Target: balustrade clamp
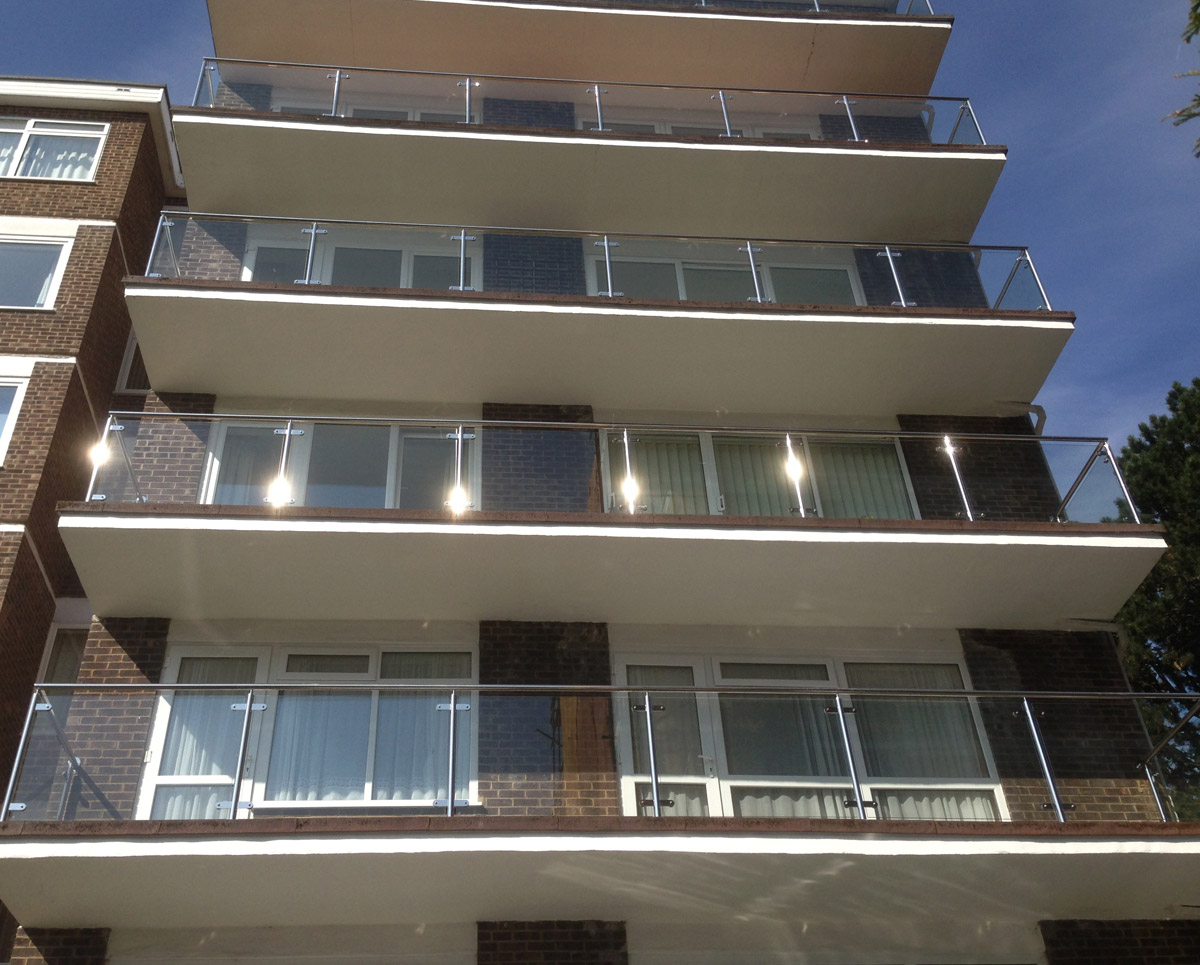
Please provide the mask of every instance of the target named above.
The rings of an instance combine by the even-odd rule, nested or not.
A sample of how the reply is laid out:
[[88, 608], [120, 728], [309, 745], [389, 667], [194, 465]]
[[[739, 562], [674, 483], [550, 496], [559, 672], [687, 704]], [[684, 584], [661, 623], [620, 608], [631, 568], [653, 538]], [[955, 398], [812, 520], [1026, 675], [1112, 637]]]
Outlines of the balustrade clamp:
[[[676, 805], [674, 799], [658, 799], [657, 804], [660, 808], [672, 808]], [[642, 807], [651, 807], [656, 804], [655, 800], [646, 798], [648, 799], [640, 799], [638, 803]]]

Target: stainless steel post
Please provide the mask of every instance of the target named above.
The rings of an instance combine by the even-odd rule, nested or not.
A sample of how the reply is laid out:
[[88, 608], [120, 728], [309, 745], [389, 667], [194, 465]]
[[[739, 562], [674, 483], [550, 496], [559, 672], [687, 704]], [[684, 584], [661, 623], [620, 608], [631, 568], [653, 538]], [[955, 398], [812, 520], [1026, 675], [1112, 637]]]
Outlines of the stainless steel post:
[[959, 127], [966, 112], [966, 103], [964, 102], [960, 107], [956, 120], [947, 139], [947, 144], [954, 144]]
[[449, 736], [448, 773], [447, 816], [452, 818], [454, 813], [456, 786], [456, 760], [457, 718], [457, 692], [453, 689], [450, 693], [449, 708]]
[[1065, 823], [1065, 815], [1063, 806], [1058, 794], [1051, 765], [1046, 754], [1042, 735], [1031, 705], [1028, 698], [1024, 697], [1022, 701], [1024, 713], [1032, 735], [1040, 766], [1050, 794], [1053, 808], [1060, 823]]
[[981, 144], [986, 146], [988, 142], [986, 140], [969, 99], [965, 101], [967, 110], [975, 127], [978, 136]]
[[1119, 466], [1107, 440], [1105, 440], [1103, 446], [1105, 454], [1119, 483], [1123, 495], [1127, 502], [1134, 522], [1139, 524], [1142, 522], [1131, 494], [1127, 486]]
[[152, 272], [154, 267], [164, 223], [166, 220], [166, 214], [160, 214], [153, 240], [145, 272], [146, 277], [161, 277], [161, 274]]
[[1052, 306], [1032, 259], [1027, 249], [1023, 249], [1024, 258], [1032, 273], [1041, 295], [1043, 308], [1048, 311], [1052, 310]]
[[293, 420], [289, 419], [286, 424], [284, 434], [284, 438], [281, 451], [279, 478], [286, 479], [290, 449], [290, 442], [293, 430]]
[[644, 695], [645, 701], [644, 707], [647, 731], [647, 740], [648, 760], [650, 775], [650, 786], [654, 817], [661, 817], [661, 809], [656, 758], [653, 723], [653, 707], [651, 701], [651, 694], [647, 691]]
[[139, 503], [147, 503], [147, 498], [142, 492], [137, 482], [135, 470], [123, 440], [125, 426], [117, 424], [111, 424], [109, 428], [109, 436], [115, 436], [124, 463], [129, 474], [130, 484], [135, 494], [135, 501]]
[[854, 793], [854, 798], [859, 819], [866, 819], [865, 804], [855, 763], [846, 718], [846, 714], [841, 694], [834, 694], [835, 708], [843, 741], [843, 746], [846, 757], [849, 773]]
[[761, 252], [761, 248], [755, 248], [751, 241], [747, 240], [745, 247], [737, 249], [741, 252], [747, 252], [755, 291], [754, 301], [761, 304], [767, 300], [764, 297], [760, 279], [758, 275], [756, 262], [754, 256], [756, 252]]
[[605, 292], [599, 293], [610, 297], [614, 297], [619, 294], [614, 289], [610, 248], [618, 245], [619, 243], [610, 242], [609, 237], [604, 234], [602, 242], [595, 242], [594, 244], [603, 248], [605, 265], [607, 288]]
[[304, 278], [295, 281], [299, 284], [311, 284], [312, 275], [315, 259], [315, 248], [318, 234], [324, 234], [327, 230], [319, 228], [319, 222], [314, 221], [309, 228], [301, 229], [302, 233], [310, 233], [310, 240]]
[[39, 703], [40, 692], [35, 690], [31, 698], [14, 759], [14, 765], [8, 781], [2, 807], [0, 811], [0, 822], [8, 819], [18, 775], [21, 769], [37, 707]]
[[334, 81], [332, 110], [323, 116], [336, 117], [341, 116], [339, 113], [339, 104], [341, 80], [349, 78], [349, 73], [344, 73], [339, 69], [332, 74], [326, 76]]
[[[93, 497], [96, 483], [100, 468], [100, 464], [93, 458], [93, 466], [85, 497], [85, 501], [91, 501]], [[108, 450], [110, 430], [113, 423], [113, 416], [110, 414], [106, 419], [103, 431], [100, 439], [97, 445], [102, 445]]]
[[1012, 283], [1015, 279], [1022, 265], [1027, 257], [1027, 253], [1023, 252], [1015, 261], [992, 307], [998, 309], [1002, 306], [1003, 302]]
[[797, 511], [800, 518], [806, 518], [802, 486], [802, 478], [803, 464], [795, 454], [792, 441], [789, 432], [785, 436], [785, 442], [787, 453], [786, 473], [793, 481], [797, 498]]
[[601, 95], [608, 91], [602, 90], [598, 82], [592, 88], [588, 88], [586, 92], [594, 94], [597, 117], [597, 131], [603, 131], [607, 130], [604, 126]]
[[464, 119], [461, 123], [470, 125], [472, 122], [471, 114], [472, 108], [472, 88], [478, 86], [478, 82], [474, 81], [471, 76], [467, 76], [465, 81], [459, 81], [457, 86], [465, 88], [465, 112]]
[[1162, 822], [1166, 823], [1169, 819], [1160, 795], [1155, 777], [1148, 762], [1143, 762], [1140, 766], [1145, 772], [1151, 791], [1154, 800]]
[[974, 521], [975, 517], [971, 508], [963, 479], [957, 461], [956, 454], [958, 450], [954, 447], [950, 435], [943, 435], [943, 449], [949, 458], [966, 517], [968, 521]]
[[727, 96], [724, 90], [719, 90], [715, 96], [719, 101], [721, 108], [725, 132], [724, 136], [728, 138], [734, 137], [730, 121], [727, 103]]
[[890, 270], [898, 297], [898, 305], [901, 307], [910, 307], [910, 303], [907, 302], [900, 279], [895, 261], [899, 254], [893, 251], [890, 245], [885, 245], [883, 254], [888, 260]]
[[460, 229], [460, 234], [451, 236], [451, 240], [459, 242], [460, 247], [459, 258], [459, 285], [451, 286], [449, 290], [456, 291], [475, 291], [474, 287], [466, 285], [467, 277], [466, 261], [467, 263], [466, 246], [467, 242], [476, 240], [476, 236], [468, 235], [465, 226]]
[[861, 140], [856, 125], [850, 105], [857, 102], [852, 102], [847, 94], [843, 97], [835, 102], [843, 105], [852, 131], [853, 140], [857, 142]]
[[233, 776], [232, 797], [230, 808], [230, 820], [237, 819], [242, 801], [241, 794], [243, 775], [248, 747], [248, 739], [251, 715], [254, 705], [254, 690], [252, 689], [247, 693], [237, 758]]
[[166, 236], [167, 251], [169, 252], [171, 262], [174, 273], [174, 277], [181, 277], [182, 273], [175, 250], [171, 230], [174, 225], [174, 220], [167, 219], [163, 223], [164, 232]]

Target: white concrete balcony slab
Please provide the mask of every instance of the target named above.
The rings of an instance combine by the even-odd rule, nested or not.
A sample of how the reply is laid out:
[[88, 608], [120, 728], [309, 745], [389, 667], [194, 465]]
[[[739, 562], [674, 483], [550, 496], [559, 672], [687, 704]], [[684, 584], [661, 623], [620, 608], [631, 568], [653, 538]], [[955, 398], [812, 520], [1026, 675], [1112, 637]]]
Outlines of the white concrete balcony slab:
[[560, 76], [611, 76], [635, 82], [864, 90], [919, 94], [928, 93], [951, 31], [952, 17], [929, 17], [924, 0], [898, 5], [916, 15], [896, 14], [897, 3], [857, 0], [850, 12], [836, 0], [822, 1], [817, 15], [813, 3], [781, 3], [777, 8], [739, 9], [737, 3], [709, 4], [707, 8], [629, 3], [509, 3], [457, 0], [209, 0], [215, 50], [219, 57], [341, 63], [361, 67], [392, 67], [400, 63], [413, 69]]

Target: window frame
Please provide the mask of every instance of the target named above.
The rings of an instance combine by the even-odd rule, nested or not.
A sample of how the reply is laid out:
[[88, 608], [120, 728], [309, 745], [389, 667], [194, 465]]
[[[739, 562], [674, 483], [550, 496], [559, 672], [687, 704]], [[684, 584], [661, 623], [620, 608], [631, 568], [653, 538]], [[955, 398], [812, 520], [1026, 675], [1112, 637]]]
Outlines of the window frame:
[[4, 466], [8, 450], [14, 435], [16, 425], [30, 381], [30, 377], [0, 375], [0, 386], [13, 386], [15, 390], [12, 402], [5, 417], [3, 428], [0, 432], [0, 467]]
[[0, 304], [0, 311], [22, 311], [51, 312], [56, 310], [57, 297], [66, 272], [74, 242], [74, 237], [58, 237], [31, 235], [3, 234], [0, 238], [0, 249], [9, 244], [20, 245], [34, 244], [59, 247], [59, 254], [54, 270], [50, 276], [50, 283], [42, 305], [14, 305]]
[[[844, 654], [813, 652], [770, 653], [707, 649], [702, 652], [624, 651], [613, 654], [613, 679], [615, 686], [628, 687], [628, 666], [654, 665], [691, 666], [698, 686], [720, 688], [735, 683], [723, 677], [720, 663], [824, 665], [829, 675], [828, 681], [812, 681], [739, 678], [736, 685], [787, 691], [848, 689], [845, 667], [849, 662], [892, 665], [909, 663], [954, 666], [960, 675], [976, 738], [981, 750], [988, 776], [976, 779], [892, 778], [871, 779], [867, 774], [864, 744], [853, 712], [853, 701], [846, 702], [849, 739], [864, 800], [877, 800], [877, 792], [895, 790], [975, 791], [991, 795], [998, 823], [1011, 819], [977, 699], [987, 694], [973, 689], [964, 657], [945, 653], [848, 652]], [[845, 791], [850, 798], [854, 792], [849, 778], [805, 776], [794, 779], [769, 775], [730, 775], [718, 695], [697, 695], [696, 707], [701, 745], [710, 755], [706, 777], [660, 775], [660, 785], [685, 784], [706, 787], [708, 815], [734, 817], [733, 792], [737, 787], [806, 788]], [[623, 815], [642, 815], [638, 792], [650, 781], [647, 774], [635, 773], [629, 697], [621, 693], [614, 696], [614, 735]], [[882, 820], [879, 807], [868, 808], [866, 820]], [[856, 817], [848, 807], [846, 817]]]
[[[7, 121], [24, 122], [9, 165], [10, 173], [0, 172], [0, 178], [39, 181], [73, 183], [95, 183], [100, 162], [112, 125], [106, 122], [76, 121], [48, 118], [17, 117], [0, 117], [0, 122]], [[17, 173], [23, 160], [31, 137], [40, 135], [59, 136], [95, 136], [97, 143], [93, 160], [86, 177], [74, 178], [48, 177], [33, 175], [22, 175]], [[38, 130], [38, 125], [94, 124], [102, 129], [96, 131]]]

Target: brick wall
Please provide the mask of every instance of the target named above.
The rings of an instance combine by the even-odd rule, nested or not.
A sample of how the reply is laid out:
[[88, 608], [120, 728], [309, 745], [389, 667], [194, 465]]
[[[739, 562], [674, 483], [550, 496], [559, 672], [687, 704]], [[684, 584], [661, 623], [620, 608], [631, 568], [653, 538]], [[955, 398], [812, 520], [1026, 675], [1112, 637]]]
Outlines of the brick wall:
[[271, 107], [272, 86], [262, 84], [238, 83], [228, 84], [220, 81], [216, 87], [215, 107], [223, 109], [269, 111]]
[[1045, 947], [1047, 965], [1194, 965], [1200, 958], [1200, 920], [1169, 921], [1139, 920], [1052, 920], [1039, 923]]
[[575, 130], [575, 105], [571, 102], [484, 97], [483, 101], [482, 120], [483, 125], [528, 127]]
[[477, 965], [625, 965], [628, 961], [625, 922], [585, 921], [483, 921], [477, 923]]
[[[173, 219], [172, 238], [179, 246], [177, 261], [179, 277], [232, 281], [241, 281], [247, 246], [248, 225], [243, 222], [233, 222], [210, 220], [193, 220], [182, 214]], [[155, 271], [169, 277], [175, 274], [176, 265], [168, 259], [156, 258]]]
[[[954, 440], [957, 461], [975, 518], [998, 521], [1050, 521], [1054, 516], [1061, 498], [1028, 416], [1002, 418], [918, 415], [898, 415], [901, 430], [944, 433], [968, 433], [1030, 435], [1031, 442], [976, 440]], [[903, 453], [923, 519], [945, 519], [966, 518], [951, 464], [940, 439], [920, 440], [902, 440]]]
[[[592, 430], [522, 429], [485, 428], [482, 440], [482, 481], [481, 508], [485, 510], [508, 510], [574, 512], [601, 512], [603, 506], [597, 431]], [[483, 419], [507, 421], [590, 422], [593, 418], [591, 406], [522, 405], [485, 403], [482, 412]]]
[[[482, 695], [479, 704], [479, 797], [487, 813], [506, 815], [538, 815], [611, 816], [620, 814], [619, 788], [613, 750], [613, 726], [610, 696], [581, 694], [577, 696]], [[607, 628], [601, 624], [541, 622], [483, 621], [480, 625], [480, 684], [606, 686], [611, 678]]]
[[587, 290], [585, 277], [583, 239], [569, 237], [486, 233], [483, 237], [483, 287], [484, 291], [572, 295], [585, 295]]
[[[1136, 765], [1150, 749], [1135, 705], [1125, 701], [1034, 700], [1040, 727], [1062, 800], [1076, 807], [1068, 816], [1073, 820], [1160, 820], [1149, 786]], [[1128, 689], [1109, 636], [1104, 633], [962, 629], [959, 633], [975, 690], [1124, 692]], [[1050, 801], [1020, 700], [982, 700], [980, 711], [1010, 812], [1015, 820], [1054, 820], [1053, 812], [1042, 806]]]
[[110, 930], [101, 928], [65, 929], [32, 928], [18, 930], [12, 952], [11, 965], [104, 965], [107, 959], [107, 949]]
[[[894, 253], [896, 266], [907, 304], [920, 306], [946, 308], [988, 308], [989, 303], [972, 255], [966, 252], [905, 249]], [[873, 306], [890, 306], [899, 302], [890, 264], [883, 250], [857, 248], [854, 252], [856, 265], [867, 304]]]
[[[851, 104], [854, 111], [854, 126], [857, 130], [859, 140], [873, 142], [930, 144], [930, 134], [922, 117], [908, 117], [878, 116], [860, 113]], [[854, 131], [845, 112], [837, 114], [819, 114], [822, 140], [854, 141]]]

